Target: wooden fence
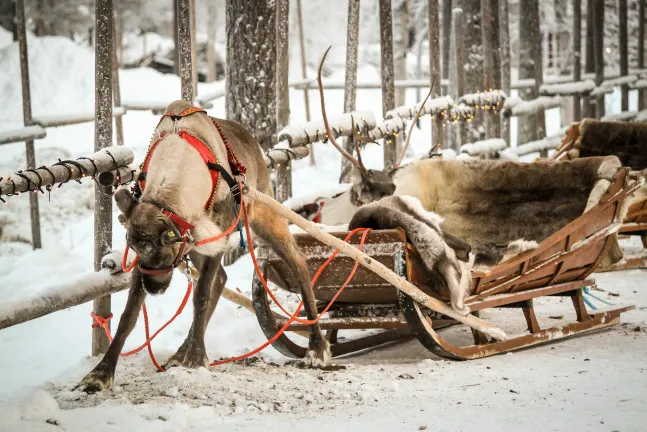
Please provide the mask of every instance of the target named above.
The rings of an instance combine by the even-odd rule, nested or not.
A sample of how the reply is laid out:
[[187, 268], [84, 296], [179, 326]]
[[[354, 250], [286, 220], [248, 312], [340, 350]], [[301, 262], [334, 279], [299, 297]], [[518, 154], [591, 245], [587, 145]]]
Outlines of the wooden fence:
[[[382, 68], [382, 82], [357, 82], [357, 64], [359, 17], [359, 2], [349, 1], [347, 57], [347, 74], [344, 82], [324, 81], [324, 89], [343, 89], [345, 114], [330, 117], [335, 135], [349, 137], [354, 122], [362, 134], [394, 144], [385, 147], [385, 165], [391, 165], [399, 152], [397, 135], [406, 129], [407, 122], [416, 120], [419, 104], [396, 107], [392, 96], [395, 88], [437, 88], [432, 99], [425, 103], [420, 115], [432, 117], [432, 140], [473, 157], [489, 157], [493, 155], [514, 158], [532, 153], [544, 154], [559, 144], [561, 135], [542, 138], [510, 148], [510, 117], [535, 115], [548, 109], [561, 108], [565, 123], [580, 120], [584, 114], [613, 121], [622, 120], [646, 121], [645, 98], [647, 75], [641, 54], [636, 70], [627, 67], [627, 49], [621, 49], [621, 70], [619, 75], [605, 75], [602, 55], [595, 55], [595, 73], [582, 73], [580, 62], [575, 62], [572, 76], [549, 78], [542, 84], [533, 79], [510, 80], [510, 65], [507, 2], [499, 1], [499, 11], [487, 10], [487, 14], [499, 14], [498, 49], [501, 55], [500, 66], [488, 61], [484, 73], [484, 84], [493, 83], [494, 68], [499, 67], [501, 82], [476, 93], [465, 94], [463, 33], [464, 27], [462, 9], [453, 9], [452, 15], [449, 75], [451, 79], [440, 79], [440, 41], [437, 22], [438, 0], [429, 0], [430, 20], [429, 35], [430, 80], [393, 80], [393, 47], [391, 31], [391, 0], [380, 0], [382, 62], [390, 67]], [[24, 0], [16, 0], [16, 16], [20, 53], [25, 127], [0, 132], [0, 145], [25, 141], [28, 167], [36, 167], [33, 140], [45, 138], [48, 128], [95, 121], [95, 155], [73, 161], [62, 161], [47, 168], [29, 169], [12, 178], [0, 179], [0, 197], [39, 189], [85, 176], [96, 179], [95, 204], [95, 271], [79, 275], [51, 286], [37, 297], [4, 304], [0, 311], [0, 329], [93, 300], [95, 314], [106, 317], [111, 314], [110, 295], [129, 286], [131, 275], [121, 273], [120, 257], [111, 251], [112, 227], [112, 202], [109, 193], [114, 186], [127, 183], [136, 178], [132, 152], [126, 147], [112, 147], [112, 118], [116, 119], [117, 145], [124, 144], [120, 118], [130, 110], [150, 110], [157, 114], [164, 111], [167, 101], [129, 102], [120, 103], [118, 76], [114, 58], [113, 21], [100, 18], [113, 15], [113, 0], [96, 0], [96, 29], [95, 112], [33, 118], [31, 112]], [[309, 114], [308, 90], [315, 87], [315, 80], [305, 77], [301, 80], [287, 84], [288, 63], [278, 62], [278, 116], [277, 145], [265, 153], [266, 164], [277, 172], [277, 199], [286, 200], [290, 194], [289, 164], [292, 160], [308, 157], [310, 144], [327, 139], [322, 121], [317, 120], [298, 125], [289, 125], [289, 88], [304, 90], [306, 109]], [[191, 37], [190, 0], [177, 0], [177, 27], [182, 98], [205, 107], [210, 107], [210, 101], [224, 96], [224, 89], [197, 96], [192, 55], [196, 48]], [[356, 89], [381, 89], [383, 93], [383, 120], [378, 123], [373, 113], [355, 111]], [[621, 89], [622, 113], [605, 116], [603, 98], [617, 87]], [[36, 193], [30, 193], [33, 245], [40, 248], [40, 227]], [[582, 46], [579, 34], [581, 14], [579, 1], [574, 1], [574, 57], [582, 58]], [[102, 330], [98, 328], [93, 332], [92, 355], [104, 353], [109, 343]], [[475, 117], [480, 117], [486, 126], [478, 141], [468, 140], [466, 130]], [[287, 0], [279, 0], [276, 24], [285, 31], [289, 14]], [[539, 96], [531, 101], [509, 96], [511, 90], [535, 87]], [[629, 90], [639, 91], [638, 110], [628, 111]], [[286, 41], [278, 41], [280, 53], [287, 53]], [[639, 34], [644, 38], [644, 16], [641, 16]], [[621, 35], [620, 45], [627, 47], [626, 32]], [[491, 38], [491, 29], [484, 29], [483, 40]], [[495, 48], [488, 42], [483, 45], [486, 53]], [[302, 45], [301, 58], [305, 65], [305, 53]], [[641, 53], [645, 42], [641, 40], [638, 45]], [[241, 299], [229, 296], [235, 301], [245, 303]]]

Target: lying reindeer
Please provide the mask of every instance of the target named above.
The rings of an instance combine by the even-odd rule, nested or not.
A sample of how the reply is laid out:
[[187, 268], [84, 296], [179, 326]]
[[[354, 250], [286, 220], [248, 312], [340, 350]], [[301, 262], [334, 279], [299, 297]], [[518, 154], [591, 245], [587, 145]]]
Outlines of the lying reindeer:
[[[205, 330], [228, 278], [221, 265], [222, 254], [228, 247], [228, 235], [219, 240], [198, 245], [192, 239], [203, 240], [222, 233], [236, 221], [234, 191], [238, 184], [232, 177], [234, 167], [244, 176], [246, 184], [268, 194], [272, 194], [269, 174], [260, 148], [251, 134], [236, 122], [209, 118], [204, 111], [184, 101], [176, 101], [169, 105], [157, 128], [142, 170], [145, 176], [140, 183], [142, 191], [139, 199], [126, 189], [119, 190], [114, 196], [121, 213], [120, 220], [127, 229], [127, 243], [138, 255], [138, 264], [134, 269], [128, 299], [114, 338], [102, 360], [80, 383], [88, 393], [108, 388], [113, 384], [116, 365], [126, 339], [134, 327], [141, 307], [147, 294], [163, 294], [170, 284], [174, 267], [181, 265], [188, 266], [187, 254], [198, 267], [200, 275], [193, 296], [194, 312], [193, 323], [186, 339], [174, 355], [165, 364], [166, 368], [177, 365], [192, 368], [209, 365], [204, 342]], [[317, 308], [305, 258], [290, 234], [285, 220], [260, 203], [251, 201], [244, 204], [249, 224], [254, 233], [272, 247], [293, 271], [300, 288], [308, 318], [317, 318]], [[302, 362], [304, 366], [322, 366], [330, 359], [330, 349], [319, 325], [310, 326], [309, 350]]]

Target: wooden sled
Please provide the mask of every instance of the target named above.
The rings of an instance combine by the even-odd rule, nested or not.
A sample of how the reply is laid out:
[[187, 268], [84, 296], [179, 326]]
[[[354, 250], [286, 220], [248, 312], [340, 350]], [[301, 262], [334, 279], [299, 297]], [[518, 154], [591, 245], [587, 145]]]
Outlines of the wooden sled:
[[[604, 122], [591, 119], [586, 119], [578, 123], [574, 123], [569, 127], [561, 144], [549, 158], [553, 160], [572, 160], [576, 158], [596, 156], [617, 156], [623, 165], [632, 169], [635, 175], [646, 177], [647, 171], [647, 125], [641, 123], [619, 122]], [[647, 197], [631, 204], [619, 233], [630, 236], [640, 236], [644, 249], [642, 256], [627, 258], [625, 262], [597, 271], [611, 271], [647, 268]]]
[[[458, 360], [480, 358], [535, 345], [545, 342], [611, 326], [619, 323], [621, 313], [633, 309], [633, 306], [618, 307], [604, 312], [588, 313], [583, 298], [583, 288], [596, 283], [589, 277], [612, 246], [621, 224], [616, 222], [623, 201], [639, 187], [639, 183], [630, 179], [628, 169], [621, 169], [597, 205], [540, 243], [539, 247], [498, 265], [485, 272], [473, 272], [473, 294], [466, 302], [473, 313], [491, 308], [520, 308], [527, 324], [528, 333], [499, 342], [489, 342], [482, 334], [474, 333], [475, 345], [462, 347], [454, 345], [442, 337], [437, 331], [456, 322], [425, 308], [369, 270], [361, 267], [320, 324], [327, 333], [333, 356], [339, 356], [403, 338], [413, 334], [429, 350], [442, 357]], [[403, 229], [373, 231], [367, 236], [364, 252], [431, 296], [448, 302], [448, 295], [444, 292], [442, 279], [426, 270], [418, 253], [407, 241]], [[534, 313], [534, 299], [548, 296], [571, 296], [577, 320], [573, 323], [546, 329], [541, 327]], [[350, 273], [354, 263], [353, 259], [339, 255], [322, 273], [314, 287], [315, 295], [323, 309], [336, 293]], [[288, 318], [277, 318], [271, 311], [270, 302], [260, 281], [255, 276], [253, 284], [253, 303], [259, 323], [266, 337], [272, 338], [286, 322]], [[285, 290], [297, 292], [289, 268], [273, 253], [262, 247], [259, 252], [264, 276]], [[308, 234], [296, 234], [295, 239], [306, 255], [311, 274], [315, 273], [333, 252], [333, 248], [322, 244]], [[297, 358], [305, 355], [307, 341], [302, 346], [284, 334], [272, 345], [284, 355]], [[339, 330], [374, 330], [373, 334], [346, 341], [339, 337]], [[309, 326], [295, 323], [286, 328], [288, 332], [301, 332]], [[357, 246], [360, 234], [351, 238], [350, 243]], [[334, 233], [335, 237], [344, 238], [348, 233]]]

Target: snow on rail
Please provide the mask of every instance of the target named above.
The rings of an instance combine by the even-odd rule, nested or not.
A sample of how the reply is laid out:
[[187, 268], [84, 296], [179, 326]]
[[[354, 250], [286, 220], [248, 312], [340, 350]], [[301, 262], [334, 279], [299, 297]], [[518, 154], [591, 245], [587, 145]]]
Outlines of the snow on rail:
[[540, 87], [539, 94], [542, 96], [562, 96], [583, 95], [588, 94], [594, 90], [596, 86], [594, 80], [588, 79], [583, 81], [553, 84], [545, 84]]
[[508, 96], [502, 90], [495, 90], [493, 91], [489, 91], [466, 94], [459, 98], [459, 104], [462, 103], [471, 107], [484, 109], [485, 108], [494, 108], [503, 106]]
[[[302, 124], [289, 125], [282, 129], [278, 134], [278, 141], [287, 141], [291, 147], [313, 143], [327, 139], [327, 136], [322, 118]], [[350, 136], [352, 133], [352, 119], [354, 120], [356, 128], [363, 134], [365, 134], [376, 126], [376, 121], [373, 113], [366, 111], [355, 111], [334, 116], [328, 116], [329, 124], [336, 137], [341, 136]]]
[[534, 114], [540, 111], [558, 107], [561, 105], [562, 101], [561, 97], [557, 96], [542, 96], [529, 101], [525, 101], [518, 97], [511, 97], [506, 100], [505, 107], [503, 111], [504, 115], [508, 117]]
[[[442, 96], [442, 97], [431, 99], [426, 102], [420, 116], [427, 115], [433, 115], [431, 116], [439, 115], [446, 111], [450, 110], [455, 104], [453, 100], [450, 96]], [[386, 114], [386, 119], [390, 119], [398, 117], [410, 120], [414, 118], [420, 109], [422, 101], [412, 105], [405, 105], [389, 110]]]
[[17, 129], [11, 129], [0, 131], [0, 145], [4, 144], [20, 142], [28, 140], [40, 139], [46, 137], [46, 130], [39, 125], [31, 125], [33, 126], [28, 126]]
[[[94, 111], [87, 111], [89, 112], [76, 113], [59, 115], [39, 116], [33, 118], [34, 123], [45, 128], [48, 127], [56, 127], [89, 122], [93, 122], [95, 119], [95, 115]], [[113, 107], [113, 117], [118, 117], [124, 115], [127, 110], [123, 107]]]
[[491, 154], [498, 152], [507, 148], [507, 144], [506, 141], [500, 138], [494, 138], [475, 142], [462, 145], [459, 152], [468, 154], [471, 156], [477, 156]]

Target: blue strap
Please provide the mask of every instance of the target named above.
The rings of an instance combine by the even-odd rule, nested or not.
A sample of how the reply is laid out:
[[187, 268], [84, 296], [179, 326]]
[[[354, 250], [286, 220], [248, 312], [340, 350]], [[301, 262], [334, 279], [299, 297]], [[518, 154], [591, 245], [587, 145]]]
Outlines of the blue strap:
[[[615, 304], [601, 298], [595, 295], [590, 292], [590, 287], [584, 287], [583, 289], [583, 293], [588, 296], [592, 297], [600, 302], [610, 306], [614, 306]], [[586, 304], [594, 310], [597, 310], [597, 308], [593, 306], [591, 302], [586, 299], [588, 298], [584, 297], [583, 298]]]

